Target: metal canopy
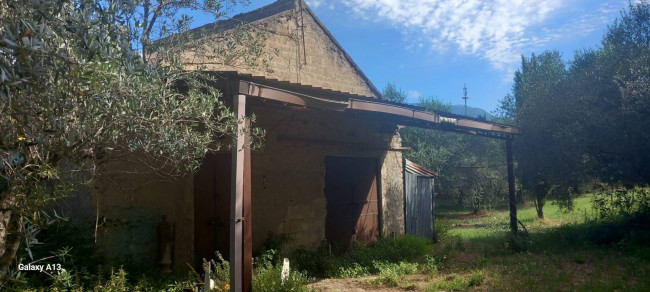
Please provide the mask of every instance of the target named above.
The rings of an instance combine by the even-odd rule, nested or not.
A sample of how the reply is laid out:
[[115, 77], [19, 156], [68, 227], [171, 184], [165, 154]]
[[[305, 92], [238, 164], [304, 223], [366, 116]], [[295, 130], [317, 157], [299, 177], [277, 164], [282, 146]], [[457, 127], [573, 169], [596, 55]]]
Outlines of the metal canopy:
[[[480, 120], [444, 112], [432, 111], [422, 107], [394, 103], [342, 92], [321, 89], [288, 82], [281, 82], [250, 76], [248, 80], [239, 80], [239, 94], [261, 98], [265, 100], [270, 100], [301, 107], [324, 110], [343, 111], [354, 111], [379, 114], [398, 119], [399, 124], [476, 135], [500, 139], [512, 139], [514, 135], [523, 134], [519, 128], [507, 125]], [[313, 90], [320, 91], [318, 95], [313, 94]]]

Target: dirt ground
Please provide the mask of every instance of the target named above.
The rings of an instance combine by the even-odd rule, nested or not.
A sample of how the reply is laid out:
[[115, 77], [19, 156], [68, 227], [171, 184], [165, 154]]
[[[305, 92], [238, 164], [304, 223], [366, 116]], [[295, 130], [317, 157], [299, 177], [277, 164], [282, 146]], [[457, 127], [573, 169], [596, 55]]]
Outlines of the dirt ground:
[[381, 291], [379, 292], [398, 291], [404, 291], [403, 289], [397, 288], [392, 288], [382, 287], [374, 285], [369, 284], [368, 280], [374, 277], [361, 277], [359, 278], [328, 279], [323, 279], [309, 285], [308, 287], [312, 288], [316, 291], [348, 292]]

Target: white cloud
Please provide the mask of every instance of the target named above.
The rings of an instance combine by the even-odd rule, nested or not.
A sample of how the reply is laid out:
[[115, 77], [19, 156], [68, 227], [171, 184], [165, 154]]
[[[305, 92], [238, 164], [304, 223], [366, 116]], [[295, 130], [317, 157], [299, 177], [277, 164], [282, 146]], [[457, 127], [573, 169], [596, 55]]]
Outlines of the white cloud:
[[606, 13], [611, 13], [613, 5], [593, 7], [601, 10], [577, 19], [563, 18], [561, 23], [549, 24], [549, 20], [557, 13], [567, 13], [574, 9], [569, 1], [555, 0], [537, 1], [515, 0], [360, 0], [340, 0], [350, 7], [352, 12], [364, 19], [388, 23], [405, 32], [410, 36], [417, 35], [411, 48], [422, 48], [425, 41], [433, 50], [440, 51], [455, 50], [460, 54], [477, 56], [488, 61], [493, 68], [509, 72], [513, 71], [520, 59], [520, 55], [540, 48], [550, 41], [581, 33], [588, 33], [594, 30], [596, 25], [602, 25], [600, 21], [594, 21]]

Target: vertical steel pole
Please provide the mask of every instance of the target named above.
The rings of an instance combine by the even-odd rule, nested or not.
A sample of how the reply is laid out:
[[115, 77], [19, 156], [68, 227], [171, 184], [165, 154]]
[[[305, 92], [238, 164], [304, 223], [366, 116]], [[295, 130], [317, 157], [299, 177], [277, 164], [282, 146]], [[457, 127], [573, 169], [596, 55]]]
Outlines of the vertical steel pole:
[[507, 166], [508, 178], [509, 200], [510, 218], [510, 228], [513, 233], [517, 233], [517, 214], [515, 192], [515, 184], [514, 167], [514, 163], [512, 145], [512, 139], [507, 139], [506, 142]]
[[[243, 291], [248, 292], [252, 291], [252, 265], [253, 267], [252, 258], [252, 213], [251, 168], [251, 151], [249, 146], [245, 146], [243, 150], [244, 154], [244, 169], [243, 216], [244, 220], [243, 233]], [[247, 131], [244, 140], [246, 145], [250, 145], [250, 137]], [[250, 120], [247, 116], [245, 120], [245, 126], [247, 129], [250, 125]]]
[[[245, 144], [244, 123], [240, 123], [237, 127], [237, 136], [235, 144], [232, 150], [232, 172], [231, 195], [230, 230], [230, 290], [233, 292], [239, 292], [243, 291], [242, 265], [243, 253], [242, 249], [243, 245], [243, 213], [245, 154], [242, 150]], [[246, 95], [234, 95], [233, 101], [234, 111], [238, 119], [245, 119]]]

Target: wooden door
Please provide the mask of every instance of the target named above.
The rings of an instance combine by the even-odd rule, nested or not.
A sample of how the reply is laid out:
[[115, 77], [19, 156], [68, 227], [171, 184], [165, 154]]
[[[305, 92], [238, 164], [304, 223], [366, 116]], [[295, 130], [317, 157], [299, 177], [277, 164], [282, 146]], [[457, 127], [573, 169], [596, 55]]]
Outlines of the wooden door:
[[215, 251], [219, 251], [227, 260], [229, 255], [229, 223], [231, 184], [231, 165], [232, 155], [229, 153], [220, 153], [216, 154], [207, 154], [201, 167], [194, 177], [194, 217], [195, 221], [194, 226], [194, 241], [197, 267], [201, 267], [202, 259], [211, 259], [215, 258]]
[[379, 224], [379, 207], [377, 183], [377, 158], [341, 157], [326, 157], [326, 182], [325, 191], [327, 202], [326, 238], [330, 241], [346, 246], [355, 241], [359, 241], [368, 243], [376, 241], [380, 233]]

